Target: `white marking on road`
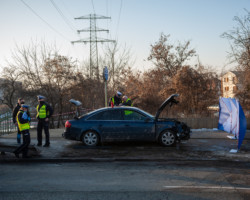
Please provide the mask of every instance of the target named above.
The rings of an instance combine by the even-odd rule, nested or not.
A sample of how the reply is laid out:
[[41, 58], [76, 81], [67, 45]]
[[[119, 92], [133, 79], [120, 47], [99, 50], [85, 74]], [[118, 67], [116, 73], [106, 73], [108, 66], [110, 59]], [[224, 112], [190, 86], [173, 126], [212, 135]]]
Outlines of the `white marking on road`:
[[163, 186], [164, 188], [169, 189], [219, 189], [234, 190], [250, 190], [250, 188], [244, 187], [232, 187], [228, 186], [230, 187], [214, 186]]

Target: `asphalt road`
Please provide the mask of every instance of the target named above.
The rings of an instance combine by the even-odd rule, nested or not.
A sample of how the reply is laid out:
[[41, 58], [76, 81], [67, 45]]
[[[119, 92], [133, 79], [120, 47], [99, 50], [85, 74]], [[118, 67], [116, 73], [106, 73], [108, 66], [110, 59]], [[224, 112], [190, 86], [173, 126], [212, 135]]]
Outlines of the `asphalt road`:
[[24, 199], [28, 200], [33, 199], [43, 200], [44, 199], [62, 200], [89, 199], [87, 200], [98, 199], [106, 200], [115, 199], [122, 199], [165, 200], [172, 200], [181, 199], [190, 200], [199, 199], [203, 200], [207, 199], [234, 200], [246, 200], [250, 199], [250, 165], [246, 162], [198, 161], [170, 161], [166, 162], [93, 162], [61, 163], [6, 163], [0, 165], [0, 199], [7, 200]]

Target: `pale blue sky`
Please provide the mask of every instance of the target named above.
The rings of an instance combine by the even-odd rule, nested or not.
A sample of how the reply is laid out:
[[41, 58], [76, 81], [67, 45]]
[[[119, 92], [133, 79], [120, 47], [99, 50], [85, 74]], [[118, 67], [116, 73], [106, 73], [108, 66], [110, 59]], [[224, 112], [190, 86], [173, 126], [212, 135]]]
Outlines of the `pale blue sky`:
[[[246, 14], [244, 8], [250, 10], [250, 0], [143, 0], [0, 0], [0, 24], [1, 28], [0, 47], [0, 65], [2, 68], [5, 59], [10, 57], [11, 52], [15, 47], [15, 43], [19, 46], [28, 45], [31, 39], [44, 40], [49, 44], [56, 43], [62, 54], [70, 56], [81, 61], [89, 58], [89, 45], [79, 44], [71, 45], [71, 41], [79, 40], [76, 30], [89, 27], [89, 21], [85, 20], [74, 20], [74, 17], [84, 16], [94, 12], [99, 15], [110, 16], [112, 20], [97, 20], [98, 27], [110, 29], [110, 34], [102, 33], [97, 35], [103, 38], [116, 39], [122, 47], [125, 45], [131, 48], [131, 52], [136, 60], [134, 67], [138, 69], [148, 69], [151, 62], [145, 61], [149, 55], [150, 51], [150, 45], [156, 42], [159, 38], [161, 32], [167, 35], [171, 35], [170, 39], [174, 42], [191, 40], [191, 46], [196, 49], [198, 55], [202, 63], [220, 69], [227, 64], [227, 51], [229, 51], [229, 45], [227, 40], [220, 37], [223, 32], [230, 30], [236, 25], [232, 18], [235, 16], [242, 16]], [[53, 5], [53, 2], [60, 10], [70, 25], [66, 23]], [[23, 2], [32, 8], [44, 21], [35, 15]], [[89, 34], [83, 33], [80, 38], [87, 38]], [[49, 26], [53, 27], [53, 31]]]

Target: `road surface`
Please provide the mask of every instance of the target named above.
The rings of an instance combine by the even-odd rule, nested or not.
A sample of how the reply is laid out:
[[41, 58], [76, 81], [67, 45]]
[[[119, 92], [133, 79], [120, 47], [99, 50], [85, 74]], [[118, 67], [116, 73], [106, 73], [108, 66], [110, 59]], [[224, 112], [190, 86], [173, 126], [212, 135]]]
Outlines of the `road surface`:
[[78, 199], [100, 199], [104, 200], [117, 199], [126, 200], [131, 199], [156, 200], [174, 200], [178, 199], [193, 200], [195, 199], [246, 200], [250, 199], [250, 166], [247, 162], [207, 161], [178, 161], [156, 162], [88, 162], [66, 163], [6, 163], [0, 165], [0, 199], [9, 200], [23, 199], [30, 200], [36, 199], [40, 200], [47, 199], [73, 200]]

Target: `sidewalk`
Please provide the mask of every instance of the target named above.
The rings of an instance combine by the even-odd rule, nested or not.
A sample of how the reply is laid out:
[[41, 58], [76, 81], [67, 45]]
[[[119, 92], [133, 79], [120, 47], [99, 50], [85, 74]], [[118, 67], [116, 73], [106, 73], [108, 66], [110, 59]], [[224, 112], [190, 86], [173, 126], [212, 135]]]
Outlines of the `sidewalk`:
[[[62, 138], [63, 129], [50, 129], [51, 143], [50, 147], [36, 147], [36, 130], [31, 130], [31, 147], [35, 151], [30, 151], [32, 158], [26, 159], [16, 158], [13, 153], [7, 152], [3, 155], [0, 155], [0, 162], [70, 162], [93, 161], [157, 161], [180, 160], [209, 160], [238, 161], [246, 162], [250, 160], [250, 133], [248, 130], [240, 151], [234, 154], [229, 152], [232, 149], [237, 149], [237, 140], [233, 140], [226, 138], [229, 134], [221, 131], [207, 130], [193, 130], [190, 140], [184, 143], [182, 143], [178, 146], [169, 148], [163, 147], [156, 143], [118, 143], [106, 144], [102, 146], [94, 147], [86, 147], [81, 142], [68, 140]], [[0, 147], [2, 145], [19, 146], [16, 142], [16, 134], [12, 134], [8, 135], [0, 136]]]

